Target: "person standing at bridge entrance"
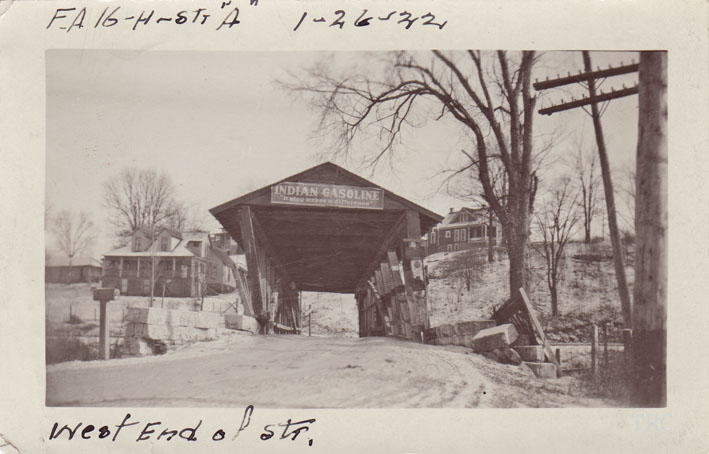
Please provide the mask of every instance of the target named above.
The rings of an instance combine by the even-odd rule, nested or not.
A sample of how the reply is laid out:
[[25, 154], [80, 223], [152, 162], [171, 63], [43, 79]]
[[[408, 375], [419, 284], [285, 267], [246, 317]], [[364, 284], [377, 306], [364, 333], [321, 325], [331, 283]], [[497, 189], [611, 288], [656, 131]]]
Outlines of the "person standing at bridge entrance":
[[257, 315], [256, 319], [259, 325], [259, 334], [267, 335], [269, 329], [270, 317], [269, 312], [263, 311]]
[[279, 295], [278, 288], [272, 292], [271, 297], [271, 301], [269, 313], [269, 318], [268, 325], [270, 329], [275, 333], [275, 321], [276, 315], [278, 308], [279, 299]]

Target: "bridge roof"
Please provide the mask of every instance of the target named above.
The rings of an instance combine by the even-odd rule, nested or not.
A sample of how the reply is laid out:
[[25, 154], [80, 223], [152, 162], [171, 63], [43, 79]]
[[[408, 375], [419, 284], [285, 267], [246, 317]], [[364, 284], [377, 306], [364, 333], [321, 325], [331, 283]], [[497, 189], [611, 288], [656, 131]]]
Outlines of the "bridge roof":
[[[375, 261], [384, 259], [385, 250], [406, 236], [406, 212], [417, 212], [421, 232], [425, 232], [442, 220], [441, 216], [420, 206], [330, 162], [326, 162], [210, 209], [210, 211], [234, 239], [243, 245], [242, 231], [239, 219], [239, 209], [250, 206], [254, 220], [255, 227], [268, 243], [277, 262], [281, 264], [299, 290], [345, 293], [352, 293]], [[283, 197], [271, 194], [280, 186], [319, 188], [334, 188], [378, 190], [377, 201], [362, 202], [366, 207], [357, 208], [333, 205], [323, 206], [322, 200], [310, 199], [306, 195], [293, 202], [283, 201]], [[348, 195], [358, 196], [360, 192], [350, 191]]]

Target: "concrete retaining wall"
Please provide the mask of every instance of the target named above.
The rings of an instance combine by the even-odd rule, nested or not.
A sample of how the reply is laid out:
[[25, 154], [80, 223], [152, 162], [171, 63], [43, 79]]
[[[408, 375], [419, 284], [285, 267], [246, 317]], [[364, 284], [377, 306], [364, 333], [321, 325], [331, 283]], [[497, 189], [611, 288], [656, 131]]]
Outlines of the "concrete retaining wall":
[[496, 326], [495, 320], [481, 320], [479, 321], [471, 321], [461, 322], [454, 324], [446, 324], [424, 330], [424, 343], [435, 345], [456, 345], [472, 348], [472, 339], [479, 331]]
[[212, 312], [198, 312], [162, 309], [158, 308], [145, 308], [133, 307], [127, 309], [124, 348], [129, 355], [141, 355], [157, 353], [162, 353], [169, 346], [179, 345], [191, 342], [211, 340], [216, 339], [225, 326], [224, 318], [221, 314]]
[[255, 334], [258, 333], [258, 323], [255, 318], [246, 315], [228, 314], [224, 315], [225, 324], [227, 329], [232, 329], [236, 330], [247, 331]]

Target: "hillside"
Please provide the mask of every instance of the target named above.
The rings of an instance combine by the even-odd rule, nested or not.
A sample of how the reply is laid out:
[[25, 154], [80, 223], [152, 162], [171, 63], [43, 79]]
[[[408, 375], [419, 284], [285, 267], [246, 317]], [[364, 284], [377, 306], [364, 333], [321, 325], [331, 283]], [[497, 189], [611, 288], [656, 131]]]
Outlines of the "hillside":
[[[311, 335], [316, 336], [358, 337], [358, 316], [356, 303], [354, 295], [329, 293], [301, 292], [301, 302], [304, 313], [310, 306], [312, 310], [310, 320]], [[308, 319], [306, 316], [303, 320], [303, 334], [308, 334]]]
[[[591, 323], [611, 322], [611, 335], [619, 341], [622, 320], [610, 244], [602, 243], [588, 245], [573, 243], [567, 247], [563, 278], [559, 291], [559, 318], [551, 319], [550, 295], [545, 278], [545, 261], [534, 249], [530, 253], [531, 276], [529, 296], [547, 333], [552, 340], [563, 342], [576, 342], [587, 341], [588, 327]], [[467, 288], [460, 264], [465, 262], [462, 257], [466, 252], [461, 252], [433, 254], [426, 259], [429, 275], [428, 301], [432, 326], [464, 320], [489, 319], [495, 307], [503, 303], [509, 296], [509, 261], [502, 251], [493, 263], [488, 263], [485, 257], [480, 257], [469, 265], [473, 269], [470, 289]], [[633, 257], [630, 253], [626, 265], [626, 272], [632, 293], [633, 273]]]

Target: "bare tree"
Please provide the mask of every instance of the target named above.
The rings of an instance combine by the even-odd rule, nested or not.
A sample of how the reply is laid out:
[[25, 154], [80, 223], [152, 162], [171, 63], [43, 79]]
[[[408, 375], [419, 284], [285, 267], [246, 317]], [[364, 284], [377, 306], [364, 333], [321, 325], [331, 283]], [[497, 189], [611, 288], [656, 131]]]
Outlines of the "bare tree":
[[177, 231], [204, 231], [206, 228], [208, 220], [207, 211], [202, 209], [199, 205], [194, 204], [192, 205], [180, 204], [176, 206], [174, 215], [170, 217], [166, 223], [166, 226]]
[[574, 164], [575, 174], [580, 193], [580, 203], [582, 210], [583, 217], [584, 239], [584, 244], [590, 244], [592, 237], [591, 232], [592, 222], [594, 218], [599, 212], [599, 201], [601, 184], [599, 171], [598, 154], [594, 151], [586, 152], [580, 144], [578, 150]]
[[551, 296], [551, 302], [552, 316], [558, 316], [558, 287], [563, 277], [564, 261], [564, 250], [569, 240], [575, 231], [577, 223], [580, 217], [578, 211], [578, 196], [573, 187], [569, 176], [560, 179], [544, 202], [541, 210], [537, 210], [535, 214], [536, 226], [542, 239], [541, 244], [533, 246], [544, 259], [546, 264], [546, 280]]
[[94, 240], [94, 225], [87, 213], [82, 211], [76, 212], [67, 209], [60, 211], [53, 219], [52, 228], [59, 250], [68, 257], [69, 263], [69, 269], [68, 280], [71, 281], [72, 269], [72, 261], [75, 256], [86, 251]]
[[126, 168], [122, 170], [120, 174], [108, 180], [104, 185], [104, 205], [111, 213], [110, 223], [114, 226], [116, 237], [123, 238], [133, 233], [137, 229], [142, 227], [152, 231], [159, 227], [168, 225], [175, 222], [184, 214], [182, 205], [175, 200], [174, 185], [168, 176], [151, 169]]
[[[324, 65], [313, 68], [305, 79], [285, 84], [291, 89], [306, 94], [321, 113], [319, 131], [334, 136], [334, 152], [348, 155], [356, 138], [366, 129], [373, 128], [381, 138], [382, 146], [366, 159], [374, 167], [384, 155], [392, 157], [406, 127], [421, 127], [427, 119], [452, 118], [471, 138], [475, 151], [467, 154], [471, 159], [460, 172], [475, 168], [482, 188], [481, 198], [491, 207], [501, 224], [510, 262], [510, 291], [527, 286], [527, 256], [531, 216], [538, 180], [533, 170], [533, 122], [536, 99], [531, 88], [531, 75], [536, 53], [527, 51], [512, 55], [503, 51], [487, 52], [469, 50], [465, 52], [449, 52], [433, 51], [429, 53], [396, 52], [387, 54], [381, 73], [372, 69], [365, 73], [351, 71], [339, 76]], [[504, 175], [507, 190], [502, 193], [495, 187], [490, 171], [496, 161]], [[487, 140], [494, 144], [494, 148], [488, 147]]]
[[160, 276], [159, 268], [161, 260], [157, 256], [155, 238], [158, 229], [164, 227], [183, 228], [189, 220], [190, 216], [184, 205], [177, 201], [174, 192], [174, 185], [168, 176], [151, 169], [126, 168], [122, 170], [120, 174], [108, 180], [104, 186], [104, 204], [111, 213], [110, 223], [114, 226], [116, 236], [124, 240], [139, 228], [145, 228], [150, 234], [151, 242], [150, 257], [150, 306], [154, 300], [155, 285]]
[[465, 285], [467, 291], [470, 291], [474, 282], [480, 277], [481, 269], [485, 261], [484, 254], [481, 250], [471, 249], [458, 252], [450, 259], [442, 264], [442, 273], [447, 276], [460, 278]]

